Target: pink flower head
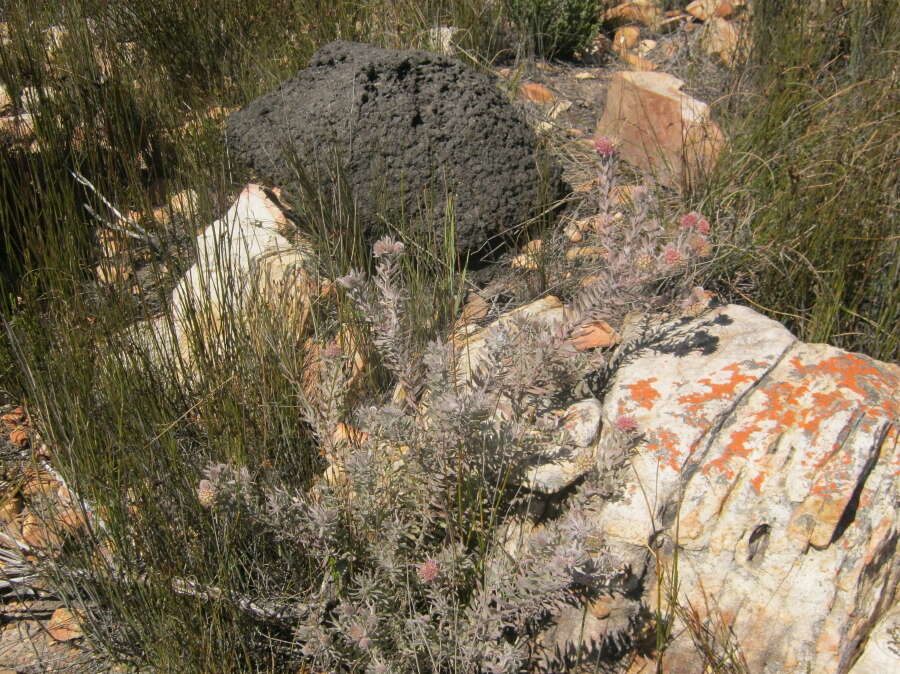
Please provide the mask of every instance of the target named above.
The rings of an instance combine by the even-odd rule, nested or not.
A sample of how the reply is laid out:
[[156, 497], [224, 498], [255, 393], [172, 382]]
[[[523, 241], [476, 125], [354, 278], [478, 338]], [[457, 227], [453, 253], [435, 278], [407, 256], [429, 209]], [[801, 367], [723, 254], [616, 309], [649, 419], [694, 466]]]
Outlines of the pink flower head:
[[682, 254], [676, 247], [670, 244], [665, 249], [663, 253], [663, 258], [666, 264], [670, 266], [676, 266], [682, 262]]
[[616, 151], [615, 145], [612, 139], [607, 136], [599, 136], [594, 141], [594, 146], [596, 151], [601, 158], [607, 159], [613, 156]]
[[637, 431], [637, 422], [634, 417], [627, 415], [621, 415], [614, 421], [614, 427], [619, 431], [623, 433], [631, 433]]
[[433, 558], [429, 558], [424, 562], [418, 565], [417, 572], [418, 577], [425, 583], [429, 583], [436, 579], [440, 572], [439, 565]]
[[682, 229], [693, 229], [700, 233], [705, 235], [709, 233], [710, 229], [710, 225], [707, 219], [703, 217], [697, 212], [691, 212], [682, 216], [679, 222]]

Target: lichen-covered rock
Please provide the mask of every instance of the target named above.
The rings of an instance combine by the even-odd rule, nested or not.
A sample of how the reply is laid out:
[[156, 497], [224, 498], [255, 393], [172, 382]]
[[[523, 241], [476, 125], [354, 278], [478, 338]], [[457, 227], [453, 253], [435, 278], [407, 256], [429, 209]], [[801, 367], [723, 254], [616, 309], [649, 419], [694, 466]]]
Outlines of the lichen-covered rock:
[[519, 112], [502, 94], [488, 75], [479, 73], [450, 58], [418, 50], [395, 51], [340, 40], [324, 46], [295, 77], [232, 115], [227, 122], [227, 139], [234, 156], [270, 183], [289, 188], [297, 185], [297, 165], [324, 189], [332, 189], [335, 166], [354, 194], [356, 212], [365, 230], [383, 227], [382, 215], [397, 222], [419, 211], [426, 190], [433, 202], [429, 217], [442, 226], [447, 213], [448, 195], [452, 195], [457, 247], [463, 253], [485, 252], [488, 241], [532, 216], [544, 183], [553, 196], [561, 187], [558, 169], [548, 169], [542, 177], [535, 136]]
[[[643, 596], [653, 605], [659, 578], [668, 578], [677, 565], [679, 604], [691, 607], [692, 622], [718, 635], [729, 635], [753, 672], [846, 672], [861, 652], [874, 625], [894, 603], [900, 570], [896, 554], [898, 535], [898, 391], [900, 367], [824, 345], [800, 343], [785, 328], [747, 308], [728, 306], [654, 329], [626, 344], [631, 356], [615, 375], [604, 401], [604, 426], [599, 443], [614, 442], [614, 420], [627, 416], [635, 421], [642, 440], [631, 459], [622, 499], [600, 504], [593, 520], [599, 534], [612, 546], [646, 553], [649, 580]], [[704, 671], [699, 652], [683, 622], [674, 629], [675, 640], [664, 652], [667, 671]]]

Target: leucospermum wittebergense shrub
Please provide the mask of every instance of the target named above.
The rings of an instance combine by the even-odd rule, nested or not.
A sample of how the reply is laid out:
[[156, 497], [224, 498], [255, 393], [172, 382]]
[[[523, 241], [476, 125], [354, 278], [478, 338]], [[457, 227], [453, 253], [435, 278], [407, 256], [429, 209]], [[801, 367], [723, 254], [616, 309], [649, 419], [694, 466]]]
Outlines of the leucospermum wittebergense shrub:
[[[618, 581], [615, 561], [587, 546], [592, 536], [577, 495], [574, 510], [526, 545], [516, 560], [503, 551], [497, 535], [512, 514], [528, 504], [533, 495], [521, 489], [521, 472], [542, 442], [559, 431], [557, 423], [538, 423], [543, 412], [534, 405], [549, 391], [575, 381], [579, 354], [565, 354], [559, 344], [564, 337], [519, 320], [495, 334], [468, 382], [458, 380], [455, 348], [434, 340], [410, 368], [398, 356], [416, 351], [403, 324], [404, 283], [399, 264], [404, 249], [388, 239], [376, 245], [376, 277], [371, 281], [356, 273], [342, 280], [373, 334], [373, 342], [397, 380], [420, 394], [404, 404], [363, 403], [347, 420], [365, 431], [358, 443], [330, 443], [328, 452], [336, 470], [307, 492], [263, 484], [248, 488], [242, 472], [216, 465], [205, 473], [203, 491], [213, 493], [211, 509], [238, 509], [279, 542], [303, 551], [310, 566], [308, 589], [296, 602], [293, 633], [299, 660], [319, 669], [381, 671], [516, 672], [534, 662], [539, 632], [562, 606], [577, 605], [586, 592], [609, 591]], [[326, 423], [320, 405], [305, 401], [313, 425]], [[587, 480], [582, 497], [592, 494]]]

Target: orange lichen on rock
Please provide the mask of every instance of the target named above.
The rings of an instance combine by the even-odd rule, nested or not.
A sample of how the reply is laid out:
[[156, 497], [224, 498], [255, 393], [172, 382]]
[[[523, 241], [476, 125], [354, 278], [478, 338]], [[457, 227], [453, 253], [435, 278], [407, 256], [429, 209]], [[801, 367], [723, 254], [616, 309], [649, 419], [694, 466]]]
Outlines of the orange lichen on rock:
[[657, 381], [656, 377], [643, 379], [626, 386], [630, 389], [632, 399], [642, 407], [648, 409], [652, 409], [654, 404], [660, 397], [659, 392], [652, 387], [653, 382]]
[[743, 363], [735, 363], [724, 368], [720, 372], [727, 373], [728, 379], [720, 383], [715, 381], [710, 377], [700, 378], [698, 382], [707, 386], [709, 391], [694, 393], [680, 397], [679, 402], [685, 405], [699, 406], [714, 400], [733, 399], [737, 393], [740, 384], [754, 381], [759, 377], [756, 373], [742, 373]]
[[660, 464], [665, 466], [676, 472], [682, 471], [682, 453], [679, 447], [679, 436], [670, 430], [660, 429], [655, 432], [652, 440], [646, 444], [646, 448], [656, 454]]

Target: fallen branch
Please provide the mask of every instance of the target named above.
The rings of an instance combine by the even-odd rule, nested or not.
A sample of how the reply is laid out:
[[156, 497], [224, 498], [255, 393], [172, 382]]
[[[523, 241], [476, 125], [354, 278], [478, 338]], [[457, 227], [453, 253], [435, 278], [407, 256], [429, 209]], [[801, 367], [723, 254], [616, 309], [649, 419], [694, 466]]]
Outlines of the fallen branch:
[[115, 222], [106, 219], [101, 216], [88, 204], [83, 205], [90, 215], [108, 227], [122, 233], [127, 236], [144, 242], [157, 252], [161, 252], [162, 248], [159, 239], [150, 233], [137, 223], [131, 221], [127, 218], [108, 200], [98, 190], [90, 181], [77, 171], [69, 171], [78, 183], [86, 187], [97, 196], [115, 217]]

